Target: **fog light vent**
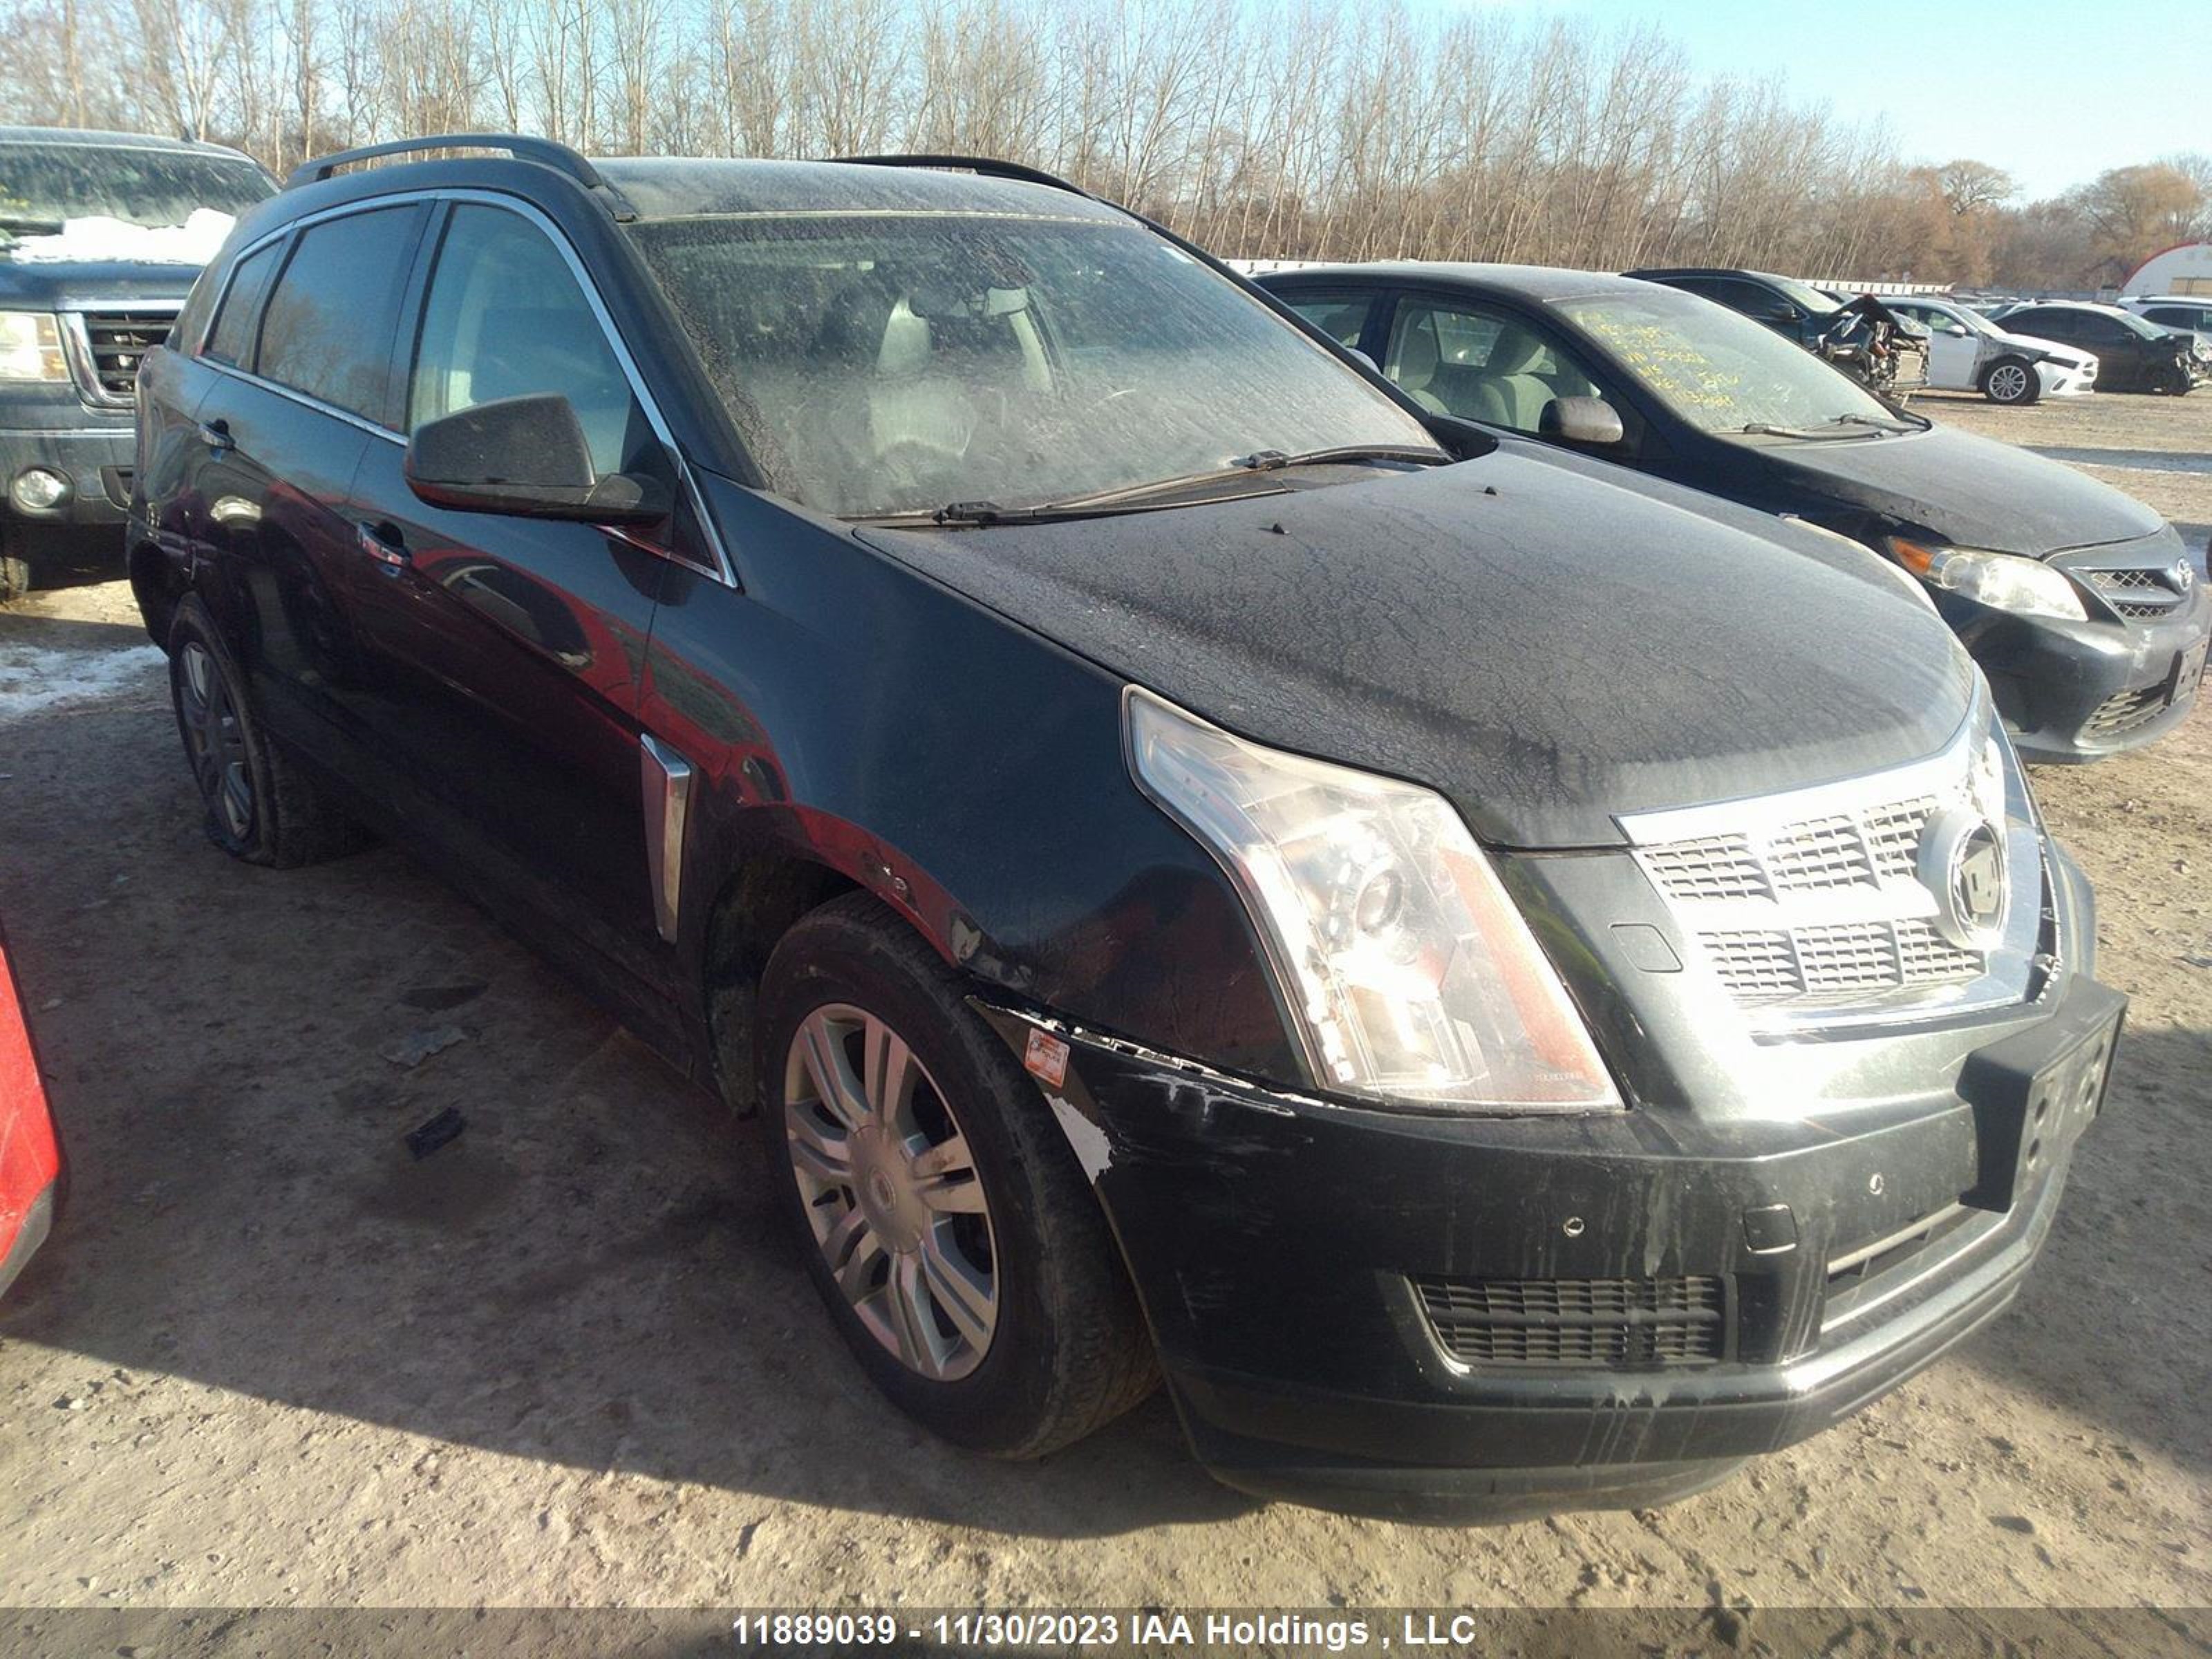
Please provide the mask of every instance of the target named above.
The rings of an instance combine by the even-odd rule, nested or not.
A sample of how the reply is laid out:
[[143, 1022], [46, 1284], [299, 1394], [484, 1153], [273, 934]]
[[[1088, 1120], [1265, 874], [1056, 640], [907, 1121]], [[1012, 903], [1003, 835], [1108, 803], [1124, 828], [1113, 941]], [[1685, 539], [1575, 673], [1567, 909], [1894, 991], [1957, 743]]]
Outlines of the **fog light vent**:
[[1652, 1279], [1459, 1280], [1424, 1277], [1413, 1281], [1438, 1343], [1454, 1358], [1468, 1365], [1641, 1370], [1718, 1362], [1727, 1351], [1728, 1300], [1725, 1282], [1718, 1277], [1695, 1276]]

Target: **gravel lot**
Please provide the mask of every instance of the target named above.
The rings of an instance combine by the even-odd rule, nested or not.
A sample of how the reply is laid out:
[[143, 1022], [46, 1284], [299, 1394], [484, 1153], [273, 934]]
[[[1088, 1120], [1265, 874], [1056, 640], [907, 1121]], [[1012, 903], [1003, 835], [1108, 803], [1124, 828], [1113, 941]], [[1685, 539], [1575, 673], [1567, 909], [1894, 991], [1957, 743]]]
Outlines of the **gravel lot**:
[[[482, 915], [389, 849], [288, 874], [242, 868], [205, 843], [157, 669], [120, 583], [64, 588], [0, 617], [0, 898], [76, 1171], [66, 1224], [0, 1313], [0, 1600], [28, 1607], [595, 1605], [670, 1607], [902, 1601], [911, 1605], [1493, 1605], [2202, 1607], [2212, 1599], [2212, 1443], [2204, 1421], [2212, 1340], [2212, 723], [2203, 716], [2146, 754], [2037, 778], [2047, 812], [2099, 885], [2104, 975], [2136, 999], [2108, 1116], [2084, 1142], [2056, 1237], [2017, 1308], [1943, 1364], [1854, 1421], [1678, 1507], [1477, 1530], [1401, 1528], [1247, 1502], [1191, 1466], [1163, 1401], [1043, 1466], [995, 1466], [930, 1442], [880, 1404], [838, 1346], [772, 1220], [745, 1142], [720, 1115]], [[2198, 549], [2212, 532], [2212, 392], [2183, 402], [2117, 395], [2014, 411], [1931, 396], [1930, 413], [2081, 465], [2179, 520]], [[401, 1137], [448, 1105], [468, 1116], [462, 1139], [416, 1164]], [[453, 1026], [462, 1040], [410, 1069], [386, 1056], [413, 1035]]]

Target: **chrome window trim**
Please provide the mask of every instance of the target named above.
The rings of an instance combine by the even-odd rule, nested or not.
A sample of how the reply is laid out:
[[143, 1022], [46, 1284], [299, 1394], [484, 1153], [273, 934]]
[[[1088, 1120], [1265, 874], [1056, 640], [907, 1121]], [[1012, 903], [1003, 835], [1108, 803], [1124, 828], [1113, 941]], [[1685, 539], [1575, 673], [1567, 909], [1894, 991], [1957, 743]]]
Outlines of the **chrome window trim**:
[[[218, 374], [228, 374], [343, 420], [389, 442], [406, 446], [407, 434], [204, 354], [204, 343], [228, 301], [238, 267], [254, 252], [322, 222], [355, 214], [417, 203], [471, 203], [514, 213], [534, 225], [550, 241], [566, 264], [606, 338], [653, 431], [676, 463], [679, 482], [714, 562], [703, 565], [663, 549], [651, 550], [672, 563], [737, 589], [734, 568], [708, 514], [689, 463], [637, 366], [635, 359], [582, 261], [557, 225], [535, 204], [506, 192], [466, 186], [400, 191], [350, 201], [289, 220], [241, 247], [229, 259], [222, 289], [191, 352], [193, 358]], [[416, 345], [410, 342], [405, 355], [410, 374]], [[412, 386], [404, 384], [398, 390], [404, 404]]]

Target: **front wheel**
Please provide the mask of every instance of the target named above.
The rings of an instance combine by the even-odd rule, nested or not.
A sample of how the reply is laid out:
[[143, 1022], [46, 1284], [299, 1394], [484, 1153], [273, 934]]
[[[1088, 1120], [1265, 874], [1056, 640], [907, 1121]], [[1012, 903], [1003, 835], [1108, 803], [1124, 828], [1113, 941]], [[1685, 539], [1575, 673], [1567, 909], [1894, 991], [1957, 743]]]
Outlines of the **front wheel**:
[[2024, 405], [2037, 402], [2041, 392], [2039, 379], [2032, 365], [2015, 356], [2000, 359], [1986, 374], [1983, 387], [1986, 398], [1996, 404]]
[[1154, 1382], [1154, 1358], [1101, 1211], [1038, 1091], [967, 1004], [959, 978], [896, 915], [868, 895], [850, 895], [807, 915], [780, 942], [763, 975], [759, 1006], [760, 1120], [770, 1169], [819, 1294], [848, 1345], [876, 1385], [906, 1413], [948, 1440], [1001, 1457], [1037, 1457], [1084, 1437], [1143, 1398]]

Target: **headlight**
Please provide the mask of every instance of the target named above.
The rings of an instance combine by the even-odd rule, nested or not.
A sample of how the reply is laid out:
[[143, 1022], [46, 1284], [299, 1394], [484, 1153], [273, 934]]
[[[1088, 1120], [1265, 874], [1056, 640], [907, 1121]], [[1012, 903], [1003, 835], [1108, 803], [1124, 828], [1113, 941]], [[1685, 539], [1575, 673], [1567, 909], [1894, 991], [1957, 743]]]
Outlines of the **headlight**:
[[1433, 792], [1401, 781], [1260, 747], [1133, 687], [1125, 701], [1131, 767], [1141, 788], [1213, 853], [1236, 883], [1264, 940], [1297, 1038], [1317, 1079], [1328, 1088], [1433, 1109], [1616, 1110], [1622, 1102], [1564, 987], [1483, 854], [1450, 805]]
[[0, 381], [59, 382], [69, 379], [57, 319], [50, 313], [0, 311]]
[[1935, 586], [1960, 594], [1983, 605], [2021, 614], [2086, 621], [2087, 613], [2078, 592], [2063, 573], [2030, 557], [1992, 551], [1918, 544], [1893, 537], [1889, 543], [1899, 562]]

